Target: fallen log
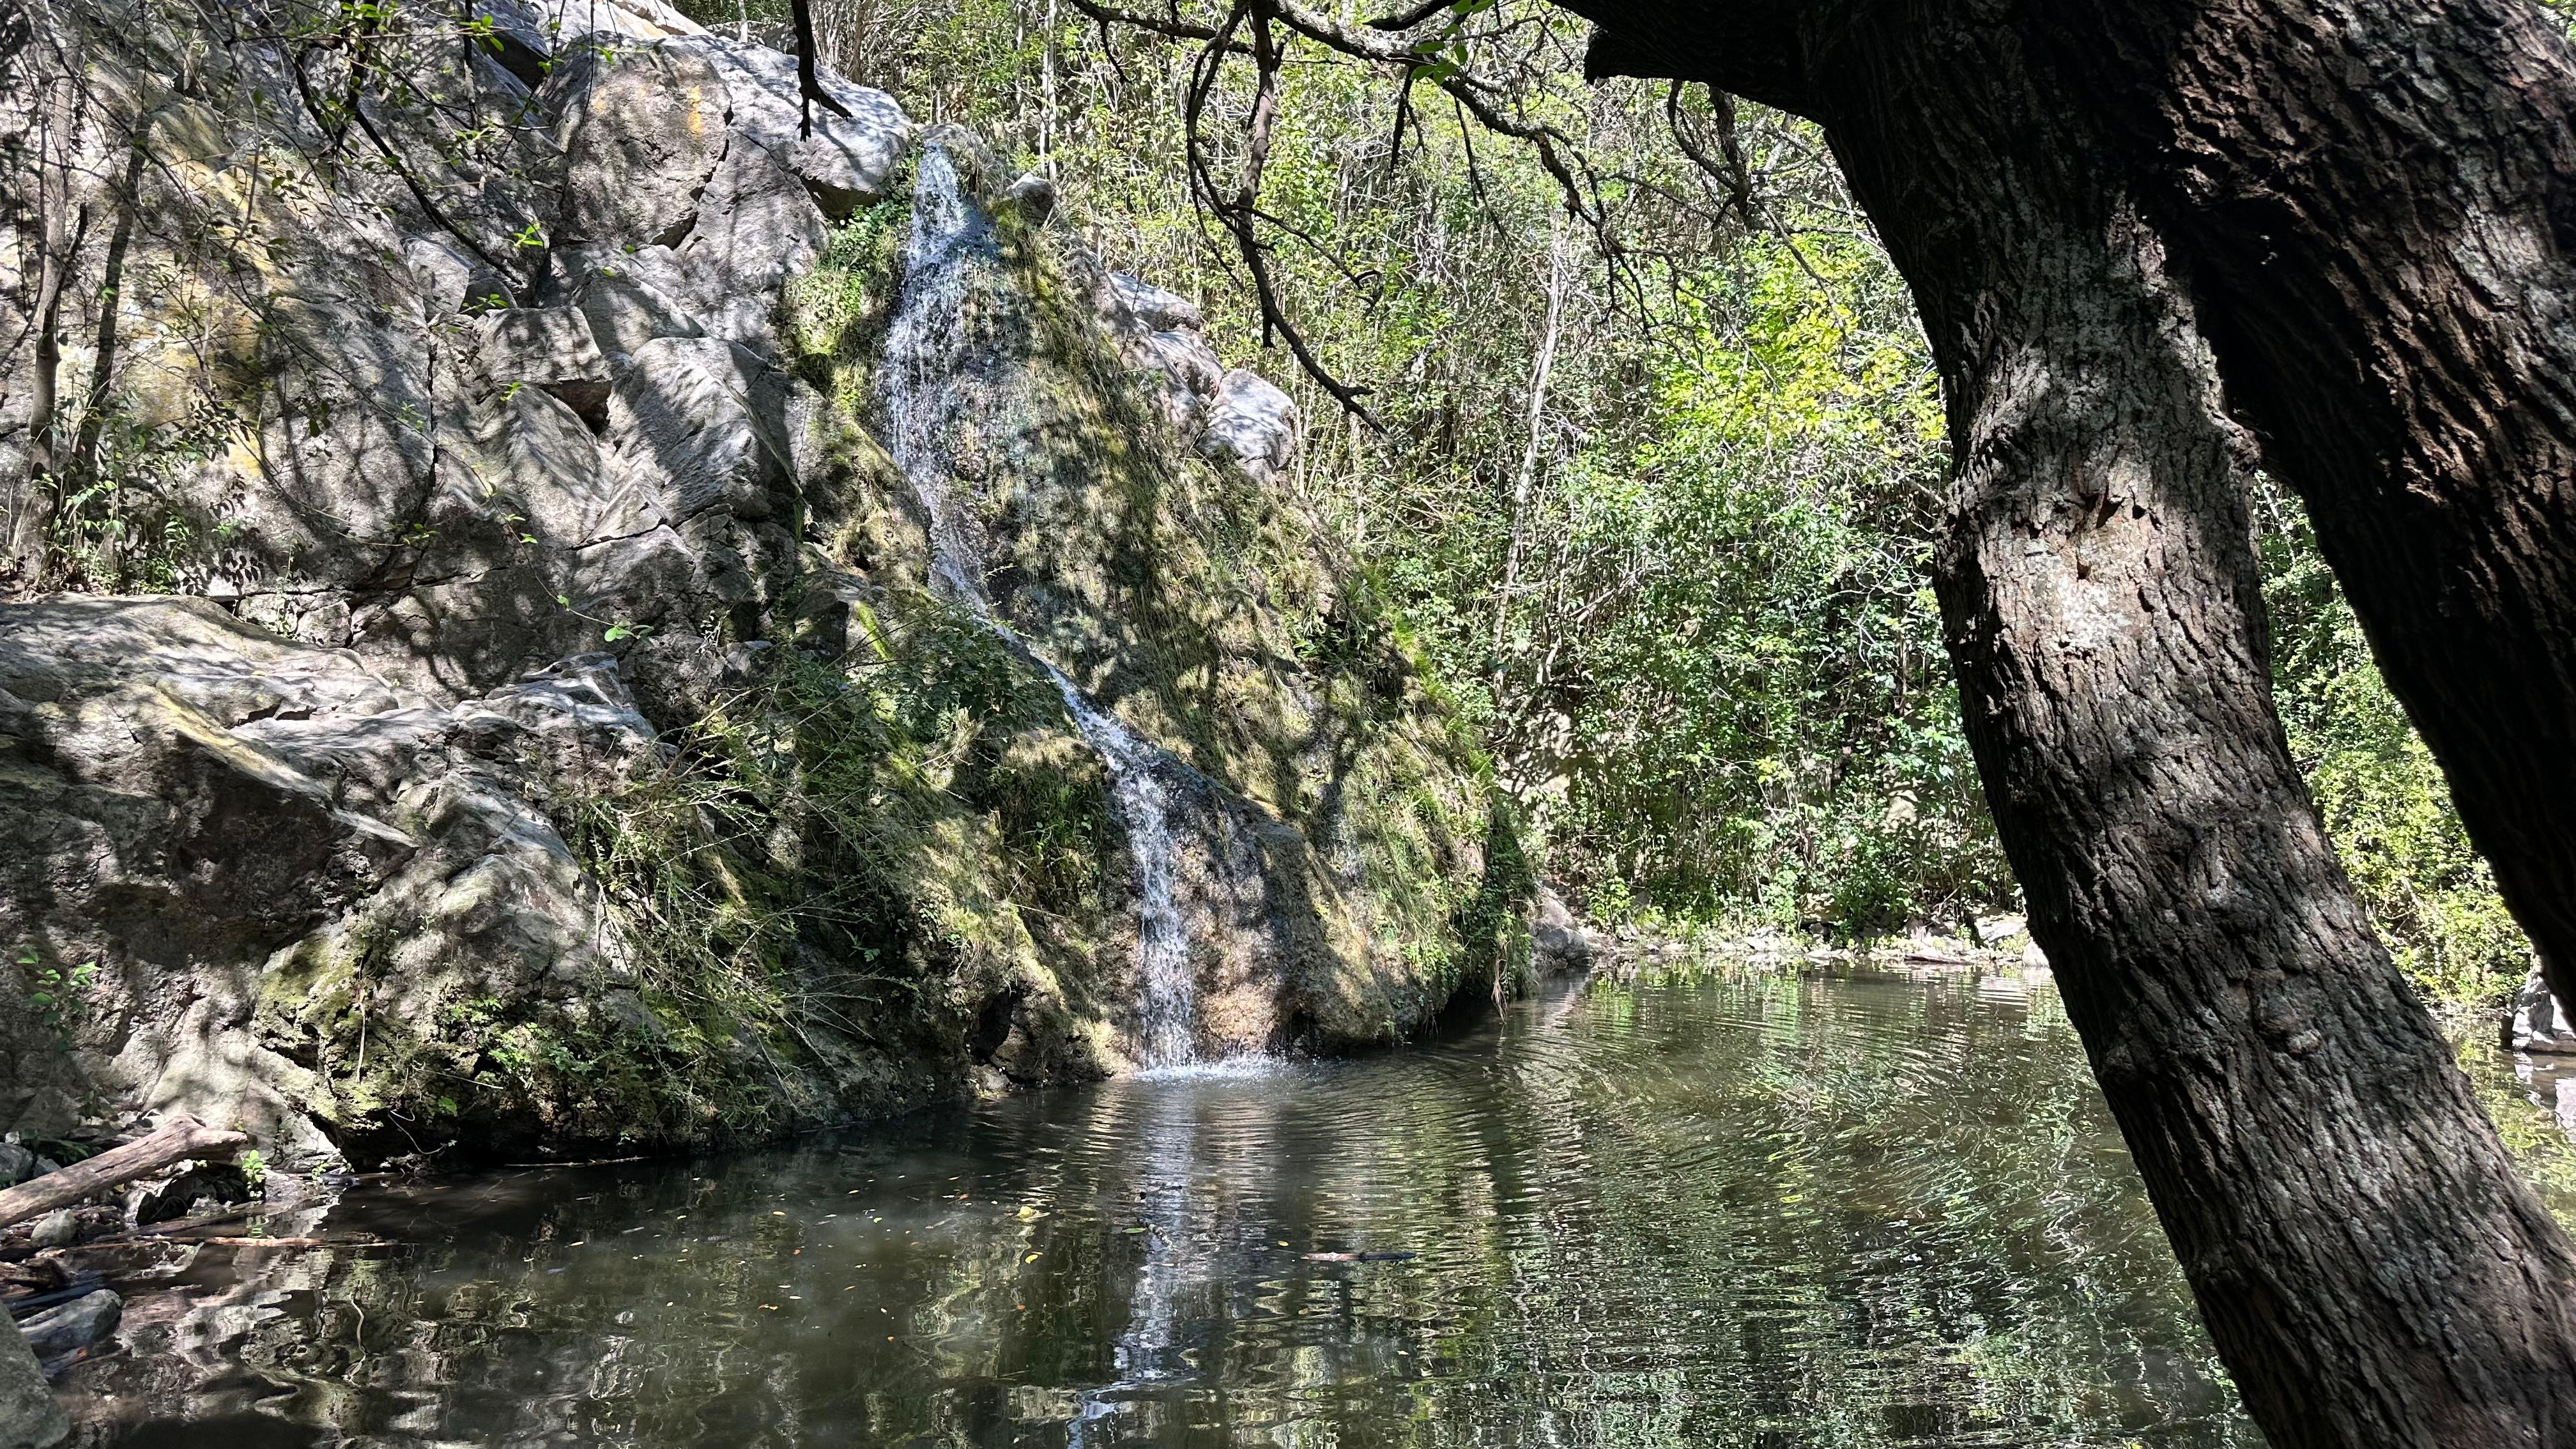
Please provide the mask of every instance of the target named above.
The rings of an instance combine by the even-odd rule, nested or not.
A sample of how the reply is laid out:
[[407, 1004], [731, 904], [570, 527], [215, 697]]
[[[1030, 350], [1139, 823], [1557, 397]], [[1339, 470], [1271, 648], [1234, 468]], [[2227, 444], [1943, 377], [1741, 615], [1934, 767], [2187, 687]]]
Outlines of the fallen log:
[[247, 1248], [386, 1248], [402, 1246], [399, 1241], [380, 1237], [362, 1236], [328, 1237], [324, 1236], [284, 1237], [212, 1236], [201, 1238], [175, 1240], [183, 1244]]
[[156, 1172], [184, 1159], [227, 1158], [250, 1143], [246, 1134], [212, 1128], [185, 1114], [173, 1117], [145, 1137], [0, 1192], [0, 1228], [70, 1205]]

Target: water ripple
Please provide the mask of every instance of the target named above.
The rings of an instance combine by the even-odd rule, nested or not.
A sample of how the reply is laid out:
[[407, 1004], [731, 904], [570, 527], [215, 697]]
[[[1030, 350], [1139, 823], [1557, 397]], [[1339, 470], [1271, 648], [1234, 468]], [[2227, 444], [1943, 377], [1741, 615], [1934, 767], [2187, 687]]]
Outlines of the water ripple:
[[2073, 1038], [2046, 987], [1900, 978], [1802, 978], [1745, 972], [1661, 985], [1594, 988], [1518, 1005], [1501, 1021], [1412, 1049], [1341, 1062], [1225, 1061], [960, 1111], [848, 1138], [693, 1164], [627, 1166], [394, 1190], [342, 1209], [350, 1224], [415, 1246], [385, 1254], [310, 1255], [251, 1274], [206, 1259], [146, 1319], [141, 1353], [78, 1380], [93, 1443], [143, 1443], [186, 1423], [192, 1449], [287, 1442], [708, 1444], [1660, 1445], [2103, 1444], [2251, 1445]]

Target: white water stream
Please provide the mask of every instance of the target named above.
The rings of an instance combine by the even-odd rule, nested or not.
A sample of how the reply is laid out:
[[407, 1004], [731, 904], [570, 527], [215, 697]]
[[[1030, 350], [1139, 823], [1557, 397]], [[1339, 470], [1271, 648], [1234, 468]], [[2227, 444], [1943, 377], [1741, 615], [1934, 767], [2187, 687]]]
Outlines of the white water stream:
[[971, 362], [964, 303], [975, 272], [999, 264], [990, 222], [968, 198], [947, 152], [935, 143], [921, 149], [902, 292], [888, 333], [882, 379], [891, 433], [890, 454], [927, 514], [935, 578], [1013, 651], [1047, 673], [1083, 738], [1105, 763], [1136, 866], [1139, 917], [1139, 991], [1136, 1020], [1140, 1064], [1149, 1070], [1185, 1065], [1196, 1058], [1195, 990], [1187, 926], [1177, 905], [1169, 790], [1157, 772], [1163, 753], [1087, 697], [1062, 671], [995, 615], [986, 589], [978, 532], [952, 499], [950, 459], [940, 440], [958, 377]]

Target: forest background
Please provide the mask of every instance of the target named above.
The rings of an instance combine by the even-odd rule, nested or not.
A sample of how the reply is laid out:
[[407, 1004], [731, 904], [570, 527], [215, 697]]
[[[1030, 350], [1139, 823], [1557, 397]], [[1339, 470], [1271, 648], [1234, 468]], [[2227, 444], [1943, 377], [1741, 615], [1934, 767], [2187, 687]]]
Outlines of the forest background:
[[[1928, 578], [1947, 465], [1939, 384], [1906, 293], [1811, 124], [1747, 105], [1724, 128], [1705, 89], [1581, 80], [1586, 24], [1537, 0], [1456, 0], [1445, 54], [1475, 71], [1499, 115], [1562, 135], [1582, 216], [1536, 146], [1491, 131], [1427, 79], [1294, 43], [1287, 49], [1256, 224], [1278, 304], [1328, 375], [1361, 390], [1366, 424], [1274, 344], [1263, 367], [1297, 397], [1307, 436], [1290, 486], [1351, 557], [1353, 579], [1407, 624], [1410, 646], [1485, 742], [1560, 888], [1599, 921], [1859, 939], [1925, 926], [1954, 932], [2017, 907], [2012, 878], [1983, 809]], [[816, 0], [818, 52], [839, 71], [894, 93], [915, 117], [968, 124], [1015, 162], [1059, 183], [1059, 217], [1114, 265], [1194, 297], [1222, 356], [1263, 352], [1262, 309], [1236, 242], [1194, 197], [1183, 124], [1196, 46], [1101, 18], [1072, 0]], [[2282, 720], [2324, 819], [2392, 951], [2428, 997], [2457, 1010], [2497, 1004], [2524, 980], [2530, 953], [2452, 810], [2441, 773], [2377, 673], [2293, 495], [2267, 486], [2255, 509]], [[1209, 90], [1198, 129], [1223, 175], [1257, 97], [1249, 65]], [[694, 20], [790, 45], [787, 0], [681, 0]], [[1334, 19], [1357, 28], [1374, 14], [1342, 2]]]

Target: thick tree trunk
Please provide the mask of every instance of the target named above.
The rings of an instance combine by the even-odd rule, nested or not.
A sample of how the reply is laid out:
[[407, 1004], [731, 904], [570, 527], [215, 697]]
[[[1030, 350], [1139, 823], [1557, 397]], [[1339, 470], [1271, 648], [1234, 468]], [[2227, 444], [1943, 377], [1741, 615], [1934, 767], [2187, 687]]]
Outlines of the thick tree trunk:
[[2270, 702], [2268, 649], [2245, 510], [2253, 443], [2226, 420], [2215, 365], [2163, 246], [2070, 97], [2024, 53], [2010, 0], [1907, 10], [1793, 2], [1702, 10], [1581, 0], [1607, 26], [1600, 64], [1703, 79], [1818, 117], [1916, 296], [1945, 379], [1956, 472], [1955, 504], [1936, 579], [1986, 792], [2074, 1019], [2223, 1357], [2274, 1445], [2485, 1445], [2576, 1443], [2576, 1251], [2520, 1177], [2354, 899], [2295, 770]]
[[2234, 403], [2265, 440], [2265, 463], [2307, 499], [2322, 548], [2369, 632], [2380, 667], [2444, 767], [2460, 812], [2563, 997], [2576, 993], [2576, 126], [2576, 61], [2556, 21], [2530, 0], [2049, 0], [2024, 11], [2052, 55], [2082, 79], [2173, 245], [2187, 252]]

